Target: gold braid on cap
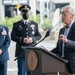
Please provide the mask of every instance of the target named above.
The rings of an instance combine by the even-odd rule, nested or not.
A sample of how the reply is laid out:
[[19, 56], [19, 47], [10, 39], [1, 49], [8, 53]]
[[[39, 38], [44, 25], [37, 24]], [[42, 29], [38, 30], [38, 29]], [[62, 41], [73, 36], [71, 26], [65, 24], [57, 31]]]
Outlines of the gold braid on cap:
[[24, 10], [29, 10], [29, 7], [28, 9], [26, 5], [25, 7], [20, 10], [26, 9]]

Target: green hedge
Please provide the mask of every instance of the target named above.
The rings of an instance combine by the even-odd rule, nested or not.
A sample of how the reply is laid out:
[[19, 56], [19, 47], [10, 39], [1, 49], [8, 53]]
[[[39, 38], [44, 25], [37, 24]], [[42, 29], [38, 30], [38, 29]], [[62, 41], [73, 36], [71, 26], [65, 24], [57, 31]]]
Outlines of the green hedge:
[[44, 22], [42, 26], [42, 27], [45, 32], [48, 28], [52, 28], [52, 21], [53, 19], [52, 18], [48, 19], [49, 18], [44, 18]]
[[[22, 19], [21, 15], [17, 15], [17, 16], [11, 18], [5, 17], [5, 19], [4, 20], [0, 20], [0, 24], [4, 25], [8, 27], [9, 27], [10, 31], [11, 30], [14, 22], [18, 22], [17, 21]], [[47, 29], [52, 27], [52, 18], [50, 19], [44, 18], [44, 21], [42, 26], [43, 30], [47, 30]], [[35, 18], [32, 16], [29, 17], [31, 21], [32, 20], [36, 22], [40, 25], [40, 14], [36, 15], [36, 18]]]
[[1, 24], [5, 26], [9, 27], [10, 31], [12, 29], [13, 23], [19, 21], [17, 20], [21, 20], [22, 17], [19, 15], [17, 16], [16, 16], [12, 18], [5, 17], [5, 19], [1, 21], [0, 20], [0, 24]]

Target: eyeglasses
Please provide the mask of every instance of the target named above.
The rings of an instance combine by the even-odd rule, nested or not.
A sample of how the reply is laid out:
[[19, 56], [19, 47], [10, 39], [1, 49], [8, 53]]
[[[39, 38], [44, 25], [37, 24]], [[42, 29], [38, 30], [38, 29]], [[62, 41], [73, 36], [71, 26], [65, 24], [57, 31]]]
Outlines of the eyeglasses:
[[66, 14], [62, 14], [60, 15], [66, 17], [68, 15]]

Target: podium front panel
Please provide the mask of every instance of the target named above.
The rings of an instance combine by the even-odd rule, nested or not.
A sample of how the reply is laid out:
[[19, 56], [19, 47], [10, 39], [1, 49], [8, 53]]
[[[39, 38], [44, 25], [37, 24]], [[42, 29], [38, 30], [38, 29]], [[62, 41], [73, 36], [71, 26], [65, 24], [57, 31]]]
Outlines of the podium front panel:
[[65, 66], [64, 62], [49, 54], [43, 51], [42, 54], [42, 73], [57, 72], [64, 72]]
[[[26, 67], [26, 71], [30, 71], [35, 72], [33, 71], [38, 72], [42, 72], [42, 51], [40, 50], [30, 49], [26, 49], [25, 52], [25, 59]], [[37, 56], [37, 57], [36, 58], [36, 56]]]
[[65, 61], [64, 61], [60, 58], [56, 56], [53, 54], [52, 53], [40, 48], [27, 48], [29, 49], [25, 49], [25, 61], [26, 67], [26, 71], [32, 71], [35, 75], [36, 73], [39, 74], [37, 73], [42, 74], [49, 74], [59, 72], [64, 72], [65, 70]]

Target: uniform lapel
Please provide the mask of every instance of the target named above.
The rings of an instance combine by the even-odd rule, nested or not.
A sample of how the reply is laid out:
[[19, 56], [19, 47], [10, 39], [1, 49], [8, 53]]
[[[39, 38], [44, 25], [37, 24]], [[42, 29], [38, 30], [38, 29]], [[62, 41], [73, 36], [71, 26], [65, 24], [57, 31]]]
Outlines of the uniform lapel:
[[21, 25], [24, 29], [25, 26], [23, 20], [21, 20]]

